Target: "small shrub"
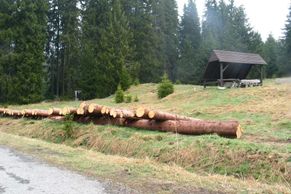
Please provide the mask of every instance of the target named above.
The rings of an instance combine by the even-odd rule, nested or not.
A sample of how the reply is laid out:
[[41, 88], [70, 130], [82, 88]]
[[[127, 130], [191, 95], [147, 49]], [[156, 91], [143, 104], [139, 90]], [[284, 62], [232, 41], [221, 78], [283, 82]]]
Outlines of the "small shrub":
[[124, 98], [125, 98], [124, 102], [125, 100], [125, 103], [131, 103], [132, 101], [132, 96], [129, 94], [127, 94], [127, 96], [126, 94]]
[[139, 102], [139, 99], [137, 95], [135, 95], [134, 102]]
[[174, 92], [174, 88], [173, 84], [168, 78], [166, 74], [164, 74], [163, 78], [162, 76], [162, 81], [160, 83], [158, 87], [158, 96], [160, 99], [165, 97], [173, 93]]
[[176, 80], [175, 84], [180, 85], [182, 84], [180, 80]]
[[65, 120], [64, 125], [62, 129], [65, 133], [65, 138], [71, 138], [74, 132], [73, 124], [74, 125], [73, 119], [73, 115], [67, 115], [65, 118]]
[[133, 83], [135, 86], [141, 85], [140, 84], [139, 79], [136, 78]]
[[116, 103], [120, 103], [124, 102], [124, 92], [121, 87], [120, 85], [119, 85], [117, 90], [115, 94], [115, 101]]

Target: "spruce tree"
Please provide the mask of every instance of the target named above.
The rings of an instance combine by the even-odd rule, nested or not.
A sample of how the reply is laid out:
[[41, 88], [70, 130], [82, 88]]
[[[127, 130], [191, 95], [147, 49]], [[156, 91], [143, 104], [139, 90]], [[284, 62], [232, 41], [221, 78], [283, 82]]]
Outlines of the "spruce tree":
[[47, 45], [46, 52], [48, 67], [47, 71], [48, 75], [48, 80], [47, 80], [49, 89], [48, 94], [50, 96], [73, 96], [73, 90], [77, 89], [79, 67], [80, 63], [80, 52], [79, 54], [80, 46], [80, 25], [78, 19], [80, 15], [80, 11], [78, 7], [78, 0], [49, 0], [48, 25], [47, 29], [48, 31], [48, 40]]
[[160, 46], [159, 49], [159, 57], [163, 65], [164, 72], [168, 75], [171, 80], [176, 80], [176, 75], [178, 55], [178, 24], [179, 26], [178, 17], [178, 13], [177, 4], [176, 0], [158, 0], [154, 1], [153, 8], [153, 14], [154, 18], [156, 31], [158, 38], [158, 42]]
[[26, 0], [22, 1], [6, 2], [7, 9], [6, 13], [13, 12], [9, 17], [4, 18], [4, 20], [9, 21], [10, 26], [6, 26], [7, 32], [6, 37], [12, 38], [10, 40], [6, 39], [10, 45], [5, 49], [7, 49], [3, 56], [1, 53], [1, 59], [0, 59], [3, 72], [6, 83], [4, 83], [4, 98], [2, 97], [6, 102], [17, 103], [30, 103], [40, 101], [43, 96], [43, 78], [44, 48], [46, 37], [46, 13], [47, 7], [46, 2], [41, 0], [31, 1]]
[[277, 67], [278, 58], [277, 60], [278, 50], [278, 45], [276, 41], [272, 35], [270, 34], [265, 43], [263, 47], [263, 57], [267, 63], [268, 64], [266, 67], [266, 76], [269, 78], [271, 78], [277, 75], [278, 71], [278, 65]]
[[[132, 35], [130, 31], [128, 22], [121, 6], [120, 1], [116, 0], [109, 2], [105, 0], [101, 0], [96, 3], [96, 1], [88, 1], [84, 13], [83, 22], [84, 35], [83, 48], [87, 48], [84, 54], [90, 56], [90, 62], [85, 58], [82, 62], [82, 72], [87, 72], [82, 74], [81, 80], [83, 80], [80, 86], [85, 98], [104, 97], [114, 93], [119, 83], [120, 83], [123, 89], [127, 89], [131, 83], [130, 75], [131, 66], [133, 62], [131, 57], [132, 53], [130, 46]], [[90, 65], [91, 72], [89, 72], [90, 76], [86, 75], [89, 69], [88, 65]]]
[[285, 49], [285, 60], [283, 60], [283, 63], [280, 68], [280, 71], [282, 75], [290, 75], [291, 73], [291, 4], [289, 10], [289, 15], [287, 17], [287, 21], [285, 27], [285, 35], [284, 39]]
[[200, 24], [196, 6], [193, 0], [189, 0], [187, 6], [185, 4], [184, 10], [184, 14], [181, 21], [179, 36], [180, 35], [180, 57], [178, 69], [178, 74], [177, 78], [183, 83], [199, 83], [201, 76], [202, 65], [199, 60], [200, 56], [201, 37], [200, 30]]
[[157, 31], [157, 27], [155, 25], [156, 19], [153, 14], [154, 6], [156, 1], [151, 0], [147, 1], [133, 0], [122, 0], [122, 4], [124, 9], [124, 12], [128, 19], [129, 27], [133, 37], [130, 46], [132, 48], [133, 64], [131, 70], [131, 75], [134, 80], [139, 80], [143, 83], [148, 82], [158, 82], [163, 71], [163, 64], [161, 54], [161, 42], [158, 35]]

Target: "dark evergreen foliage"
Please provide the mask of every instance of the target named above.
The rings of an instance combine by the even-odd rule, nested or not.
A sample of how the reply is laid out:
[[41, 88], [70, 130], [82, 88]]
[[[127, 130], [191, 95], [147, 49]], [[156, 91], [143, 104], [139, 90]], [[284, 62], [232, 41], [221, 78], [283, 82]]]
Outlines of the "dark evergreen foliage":
[[0, 102], [19, 103], [30, 103], [40, 101], [43, 97], [43, 67], [45, 60], [44, 55], [44, 51], [46, 32], [46, 17], [47, 5], [45, 1], [39, 0], [33, 1], [1, 1], [0, 12], [0, 79], [1, 83], [0, 90]]
[[[227, 2], [222, 0], [207, 0], [204, 18], [201, 25], [194, 0], [189, 0], [185, 6], [183, 15], [179, 21], [176, 0], [42, 0], [0, 0], [0, 103], [29, 103], [39, 101], [44, 98], [72, 98], [75, 90], [81, 90], [83, 100], [99, 97], [104, 97], [114, 94], [120, 84], [121, 89], [126, 90], [133, 84], [153, 82], [159, 82], [161, 75], [166, 72], [170, 80], [189, 84], [198, 84], [201, 78], [210, 53], [214, 49], [259, 53], [264, 57], [268, 64], [266, 68], [266, 77], [284, 76], [291, 74], [291, 8], [286, 24], [285, 35], [282, 40], [275, 40], [271, 35], [264, 44], [260, 35], [251, 28], [243, 7], [236, 6], [233, 0]], [[163, 96], [171, 90], [169, 79], [163, 78], [164, 85], [169, 85], [161, 92]], [[254, 68], [249, 76], [257, 77], [257, 72]]]
[[177, 75], [177, 78], [183, 83], [198, 83], [201, 78], [201, 73], [203, 70], [203, 63], [201, 63], [201, 55], [200, 51], [201, 47], [201, 36], [200, 31], [201, 31], [199, 18], [198, 15], [195, 3], [191, 0], [189, 0], [188, 4], [184, 8], [184, 14], [181, 20], [180, 31], [179, 33], [180, 37], [180, 57]]

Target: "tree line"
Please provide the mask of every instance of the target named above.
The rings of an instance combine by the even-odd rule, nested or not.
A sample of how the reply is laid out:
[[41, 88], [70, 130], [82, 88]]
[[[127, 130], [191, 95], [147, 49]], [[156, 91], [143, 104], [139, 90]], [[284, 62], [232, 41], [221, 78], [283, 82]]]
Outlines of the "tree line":
[[206, 0], [206, 8], [202, 21], [198, 16], [195, 0], [189, 0], [184, 7], [183, 16], [179, 16], [176, 0], [33, 0], [0, 0], [0, 103], [27, 103], [36, 102], [44, 99], [67, 98], [72, 98], [75, 90], [82, 90], [82, 99], [89, 99], [108, 96], [114, 93], [119, 85], [125, 90], [135, 83], [159, 82], [164, 73], [173, 81], [189, 84], [195, 84], [199, 83], [209, 56], [212, 50], [216, 49], [260, 53], [269, 64], [266, 68], [266, 77], [272, 77], [283, 76], [291, 72], [291, 7], [286, 23], [285, 34], [282, 39], [276, 41], [271, 34], [264, 43], [259, 33], [250, 27], [244, 8], [235, 6], [234, 0], [225, 1], [221, 0]]

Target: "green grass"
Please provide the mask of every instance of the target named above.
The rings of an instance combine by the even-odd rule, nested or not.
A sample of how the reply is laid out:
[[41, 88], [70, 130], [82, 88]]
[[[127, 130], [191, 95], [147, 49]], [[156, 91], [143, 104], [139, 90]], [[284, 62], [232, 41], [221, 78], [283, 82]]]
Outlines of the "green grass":
[[[76, 170], [81, 173], [95, 177], [100, 181], [110, 179], [115, 185], [115, 182], [124, 184], [132, 188], [136, 188], [138, 192], [147, 193], [195, 193], [204, 191], [205, 193], [222, 191], [228, 193], [289, 193], [290, 189], [287, 185], [281, 184], [265, 184], [250, 180], [240, 180], [236, 178], [218, 175], [213, 175], [201, 176], [183, 169], [175, 165], [167, 165], [155, 162], [148, 159], [138, 159], [107, 155], [80, 148], [76, 149], [68, 146], [55, 144], [34, 139], [17, 136], [0, 132], [0, 145], [5, 145], [13, 148], [21, 152], [24, 152], [51, 163], [55, 165], [64, 166], [69, 169]], [[248, 169], [248, 164], [243, 164], [241, 168]]]
[[[106, 154], [117, 155], [142, 159], [149, 158], [160, 163], [175, 164], [182, 167], [190, 172], [206, 173], [229, 175], [239, 178], [252, 178], [265, 182], [291, 182], [290, 172], [291, 136], [291, 106], [289, 102], [291, 93], [288, 85], [276, 85], [273, 80], [268, 80], [263, 87], [241, 89], [221, 90], [211, 87], [204, 90], [201, 86], [181, 85], [176, 85], [174, 93], [163, 99], [159, 100], [157, 96], [157, 84], [146, 84], [132, 87], [129, 91], [133, 96], [138, 95], [139, 102], [115, 104], [113, 96], [103, 99], [95, 99], [89, 102], [118, 107], [133, 108], [143, 106], [208, 120], [238, 120], [244, 129], [243, 139], [226, 139], [215, 135], [197, 136], [188, 136], [129, 128], [109, 126], [96, 126], [92, 124], [85, 125], [73, 123], [74, 134], [68, 139], [65, 134], [66, 125], [61, 122], [48, 121], [12, 120], [5, 118], [0, 119], [0, 130], [10, 133], [34, 138], [38, 138], [57, 143], [61, 143], [75, 147], [82, 147]], [[80, 103], [73, 101], [65, 102], [50, 102], [21, 106], [10, 106], [15, 109], [60, 107], [71, 106], [76, 107]]]

